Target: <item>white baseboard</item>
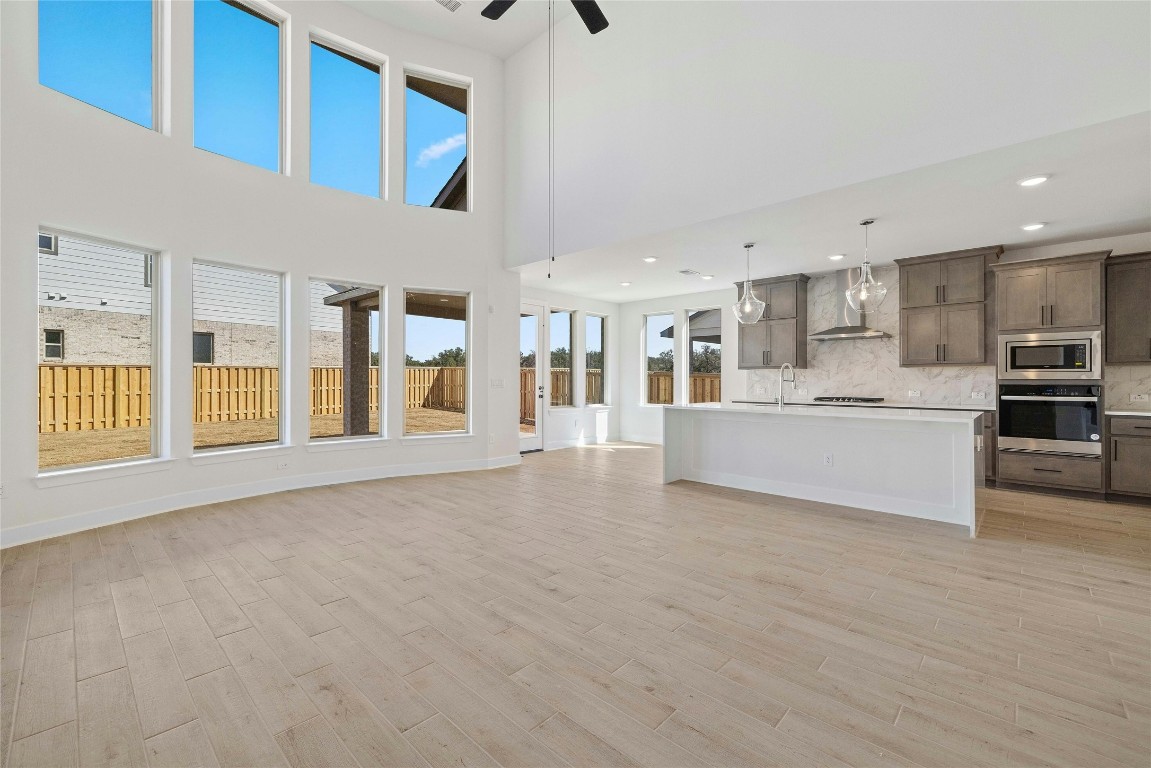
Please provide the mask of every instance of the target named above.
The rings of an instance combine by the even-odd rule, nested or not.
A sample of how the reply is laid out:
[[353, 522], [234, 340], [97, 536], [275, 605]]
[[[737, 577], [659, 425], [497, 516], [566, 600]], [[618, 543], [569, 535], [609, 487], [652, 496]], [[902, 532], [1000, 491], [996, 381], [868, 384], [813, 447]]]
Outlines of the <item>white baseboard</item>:
[[620, 436], [623, 442], [639, 443], [643, 444], [658, 445], [662, 446], [663, 440], [661, 435], [648, 435], [633, 434]]
[[520, 465], [521, 457], [516, 454], [497, 458], [401, 465], [393, 465], [277, 478], [236, 485], [207, 488], [78, 514], [14, 527], [0, 532], [1, 546], [5, 548], [185, 508], [310, 487], [407, 476], [483, 470]]

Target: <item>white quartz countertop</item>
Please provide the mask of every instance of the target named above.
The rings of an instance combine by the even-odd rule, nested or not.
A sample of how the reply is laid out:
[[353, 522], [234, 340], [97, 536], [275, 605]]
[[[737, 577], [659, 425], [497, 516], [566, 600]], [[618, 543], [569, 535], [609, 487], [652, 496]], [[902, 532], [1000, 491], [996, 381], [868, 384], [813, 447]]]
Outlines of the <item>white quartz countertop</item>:
[[[920, 410], [950, 410], [991, 412], [997, 410], [994, 401], [982, 403], [948, 404], [937, 404], [918, 402], [885, 400], [877, 403], [821, 402], [804, 399], [793, 400], [787, 397], [785, 405], [808, 405], [822, 407], [883, 408], [915, 409]], [[736, 400], [735, 403], [776, 405], [778, 401], [772, 400]]]
[[1108, 410], [1104, 413], [1109, 416], [1120, 416], [1143, 417], [1151, 417], [1151, 411], [1132, 411], [1112, 410]]
[[724, 405], [707, 403], [688, 405], [664, 405], [666, 409], [673, 410], [727, 413], [760, 416], [794, 416], [884, 420], [970, 423], [982, 415], [982, 411], [962, 410], [941, 410], [921, 408], [861, 408], [830, 405], [786, 405], [780, 410], [776, 404], [742, 404]]

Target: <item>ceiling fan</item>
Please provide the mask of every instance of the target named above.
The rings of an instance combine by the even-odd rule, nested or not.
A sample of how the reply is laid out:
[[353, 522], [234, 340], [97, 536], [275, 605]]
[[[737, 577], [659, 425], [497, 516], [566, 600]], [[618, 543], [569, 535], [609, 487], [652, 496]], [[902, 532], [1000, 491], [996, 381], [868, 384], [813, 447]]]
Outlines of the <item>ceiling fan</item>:
[[[594, 0], [570, 0], [591, 34], [595, 34], [608, 27], [608, 21]], [[489, 19], [498, 20], [517, 0], [493, 0], [481, 11], [481, 15]]]

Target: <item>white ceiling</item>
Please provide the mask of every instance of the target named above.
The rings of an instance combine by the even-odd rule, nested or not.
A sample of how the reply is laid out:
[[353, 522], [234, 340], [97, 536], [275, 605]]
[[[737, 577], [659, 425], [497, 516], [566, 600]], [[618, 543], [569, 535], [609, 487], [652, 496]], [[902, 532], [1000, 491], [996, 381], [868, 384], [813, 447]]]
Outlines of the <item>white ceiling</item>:
[[[873, 229], [879, 254], [900, 255], [1019, 240], [1018, 219], [1042, 216], [1054, 222], [1037, 240], [1146, 225], [1147, 113], [1151, 106], [1151, 3], [1069, 2], [607, 2], [611, 27], [593, 38], [569, 18], [556, 32], [556, 250], [569, 267], [550, 287], [619, 300], [625, 294], [604, 287], [639, 248], [656, 248], [693, 268], [720, 270], [726, 253], [738, 265], [743, 239], [771, 241], [781, 268], [816, 268], [800, 254], [858, 247], [857, 218], [870, 214], [886, 219]], [[513, 267], [545, 258], [547, 246], [546, 46], [537, 38], [505, 64], [507, 264]], [[1033, 152], [1073, 173], [1024, 198], [1012, 197], [1014, 165], [1030, 173]], [[1113, 128], [1047, 144], [1041, 139], [1141, 114], [1143, 136], [1133, 135], [1121, 152], [1112, 145]], [[686, 292], [681, 282], [647, 289], [628, 267], [632, 296]], [[1101, 179], [1082, 158], [1098, 156], [1113, 172]], [[525, 273], [529, 285], [541, 272], [538, 266]], [[1052, 202], [1041, 210], [1025, 210], [1039, 200]]]
[[[862, 183], [559, 258], [548, 281], [546, 261], [521, 267], [522, 284], [618, 303], [723, 288], [744, 277], [744, 241], [758, 242], [752, 253], [753, 278], [801, 272], [811, 274], [859, 265], [863, 256], [863, 233], [857, 221], [869, 216], [878, 219], [871, 228], [871, 259], [876, 264], [890, 263], [892, 259], [997, 244], [1017, 248], [1151, 231], [1151, 112], [1133, 116]], [[1039, 173], [1053, 174], [1047, 184], [1023, 189], [1015, 181]], [[716, 275], [709, 281], [677, 274], [684, 268]], [[1025, 233], [1020, 226], [1035, 221], [1048, 222], [1043, 230]], [[833, 263], [829, 254], [845, 253], [847, 258]], [[651, 255], [659, 259], [652, 264], [641, 260]]]
[[[432, 0], [343, 0], [349, 5], [364, 13], [392, 25], [488, 53], [504, 59], [516, 52], [531, 40], [546, 32], [548, 21], [548, 3], [544, 0], [520, 0], [496, 22], [479, 15], [489, 0], [461, 0], [462, 6], [452, 13]], [[563, 0], [557, 0], [554, 5], [556, 23], [574, 13], [572, 4]]]

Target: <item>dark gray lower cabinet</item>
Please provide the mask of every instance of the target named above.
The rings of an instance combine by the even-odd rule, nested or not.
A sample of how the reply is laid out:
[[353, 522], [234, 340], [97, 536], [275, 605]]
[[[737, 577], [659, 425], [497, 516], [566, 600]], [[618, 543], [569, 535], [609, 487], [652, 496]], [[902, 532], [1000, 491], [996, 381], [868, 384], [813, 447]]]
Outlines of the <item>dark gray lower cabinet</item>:
[[1110, 442], [1111, 455], [1110, 468], [1110, 491], [1116, 493], [1151, 495], [1151, 438], [1128, 436], [1112, 436]]
[[1103, 491], [1102, 461], [1098, 459], [1000, 451], [998, 457], [998, 481], [1090, 491]]

